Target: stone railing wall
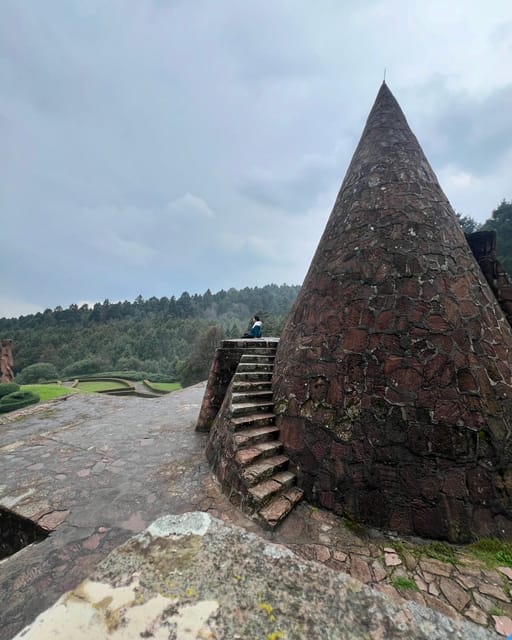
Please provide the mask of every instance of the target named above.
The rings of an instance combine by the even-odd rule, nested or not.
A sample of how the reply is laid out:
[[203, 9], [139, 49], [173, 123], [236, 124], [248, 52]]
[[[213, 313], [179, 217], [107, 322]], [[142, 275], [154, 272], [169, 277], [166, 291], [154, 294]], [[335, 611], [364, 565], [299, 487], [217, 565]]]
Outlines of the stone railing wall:
[[505, 271], [496, 257], [496, 233], [493, 231], [482, 231], [471, 234], [467, 234], [466, 238], [473, 254], [498, 301], [508, 322], [512, 325], [512, 279]]
[[224, 340], [221, 345], [216, 351], [210, 370], [206, 388], [196, 427], [196, 431], [209, 431], [216, 417], [220, 410], [229, 386], [242, 355], [250, 342], [239, 338], [239, 340]]

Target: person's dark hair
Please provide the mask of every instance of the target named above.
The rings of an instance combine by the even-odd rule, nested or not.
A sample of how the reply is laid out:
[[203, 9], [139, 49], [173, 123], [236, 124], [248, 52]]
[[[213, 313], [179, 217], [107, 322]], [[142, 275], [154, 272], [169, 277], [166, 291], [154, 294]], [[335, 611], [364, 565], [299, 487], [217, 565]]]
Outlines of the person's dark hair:
[[259, 316], [255, 315], [254, 316], [255, 321], [260, 321], [260, 320]]

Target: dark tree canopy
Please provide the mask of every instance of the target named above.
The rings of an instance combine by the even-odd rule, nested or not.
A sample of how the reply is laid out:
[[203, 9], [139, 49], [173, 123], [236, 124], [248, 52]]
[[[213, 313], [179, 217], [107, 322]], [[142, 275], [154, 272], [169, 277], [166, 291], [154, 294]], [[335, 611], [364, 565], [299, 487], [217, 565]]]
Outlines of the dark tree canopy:
[[[214, 344], [224, 335], [229, 338], [242, 335], [251, 317], [256, 313], [262, 317], [265, 335], [278, 335], [288, 312], [301, 287], [297, 286], [271, 284], [263, 287], [222, 290], [216, 293], [207, 290], [204, 295], [184, 293], [179, 297], [152, 297], [147, 300], [140, 296], [133, 302], [113, 302], [108, 299], [91, 307], [72, 305], [67, 309], [60, 308], [12, 319], [0, 318], [0, 337], [13, 338], [14, 369], [17, 376], [30, 366], [48, 363], [54, 368], [41, 370], [46, 379], [115, 371], [137, 371], [172, 379], [183, 378], [183, 382], [198, 381], [207, 376]], [[43, 379], [37, 366], [34, 374], [28, 373], [29, 377]]]
[[512, 276], [512, 201], [506, 201], [504, 198], [499, 205], [492, 213], [491, 218], [486, 221], [481, 229], [489, 231], [493, 230], [496, 232], [497, 252], [498, 259], [507, 272]]
[[475, 232], [479, 230], [481, 225], [475, 220], [469, 216], [465, 216], [460, 213], [456, 213], [456, 217], [465, 234], [470, 234]]

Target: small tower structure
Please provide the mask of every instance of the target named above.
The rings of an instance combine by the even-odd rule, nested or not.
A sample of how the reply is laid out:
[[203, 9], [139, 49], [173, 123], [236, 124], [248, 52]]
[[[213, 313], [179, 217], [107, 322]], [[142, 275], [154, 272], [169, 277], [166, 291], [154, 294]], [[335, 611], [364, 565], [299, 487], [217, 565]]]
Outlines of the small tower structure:
[[512, 536], [512, 330], [472, 254], [453, 211], [388, 85], [382, 84], [303, 285], [281, 336], [273, 377], [274, 400], [281, 440], [298, 473], [298, 481], [308, 500], [364, 523], [405, 533], [463, 542], [478, 536]]

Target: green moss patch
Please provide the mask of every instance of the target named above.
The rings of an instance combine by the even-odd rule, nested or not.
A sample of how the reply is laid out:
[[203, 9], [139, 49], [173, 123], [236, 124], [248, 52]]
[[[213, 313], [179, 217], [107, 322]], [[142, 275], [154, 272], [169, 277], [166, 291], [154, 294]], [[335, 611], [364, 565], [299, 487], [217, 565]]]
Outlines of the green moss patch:
[[419, 587], [414, 580], [403, 576], [397, 576], [391, 580], [391, 584], [398, 590], [406, 590], [419, 591]]
[[493, 568], [500, 566], [512, 567], [512, 543], [490, 538], [483, 538], [467, 546], [467, 551], [476, 558], [483, 562], [489, 568]]
[[421, 545], [418, 549], [419, 554], [423, 557], [427, 557], [455, 565], [457, 562], [457, 556], [454, 549], [446, 543], [439, 541], [433, 541], [427, 544]]

